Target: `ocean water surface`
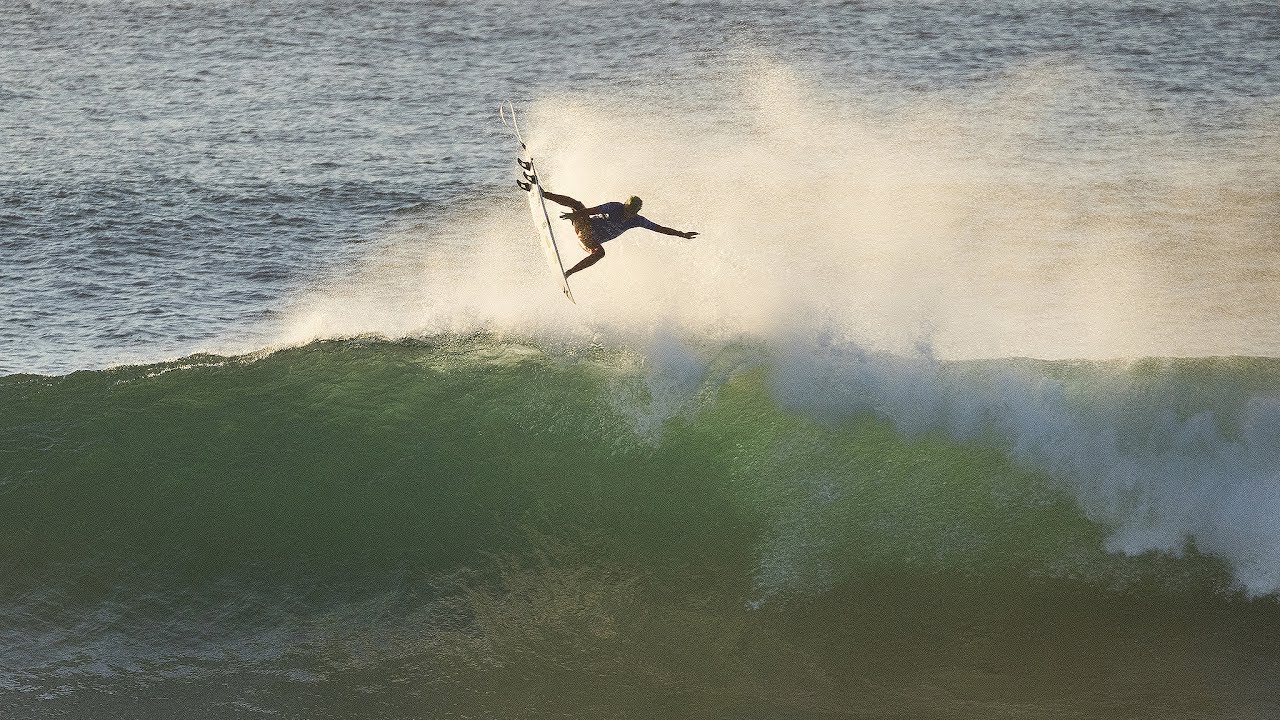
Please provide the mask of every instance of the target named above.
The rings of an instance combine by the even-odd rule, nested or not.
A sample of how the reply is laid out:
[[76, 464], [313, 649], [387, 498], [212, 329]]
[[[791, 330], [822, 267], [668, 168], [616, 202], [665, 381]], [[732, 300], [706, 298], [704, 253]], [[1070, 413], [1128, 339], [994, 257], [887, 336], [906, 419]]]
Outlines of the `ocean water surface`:
[[[796, 8], [749, 2], [594, 3], [96, 2], [15, 2], [0, 8], [0, 687], [0, 717], [581, 718], [1267, 718], [1280, 714], [1280, 67], [1280, 11], [1273, 2], [815, 2]], [[605, 260], [572, 279], [577, 305], [563, 301], [539, 253], [497, 104], [510, 98], [522, 112], [545, 186], [594, 204], [639, 194], [651, 220], [701, 234], [694, 242], [635, 230], [610, 243]], [[566, 224], [557, 227], [568, 263], [582, 256]]]

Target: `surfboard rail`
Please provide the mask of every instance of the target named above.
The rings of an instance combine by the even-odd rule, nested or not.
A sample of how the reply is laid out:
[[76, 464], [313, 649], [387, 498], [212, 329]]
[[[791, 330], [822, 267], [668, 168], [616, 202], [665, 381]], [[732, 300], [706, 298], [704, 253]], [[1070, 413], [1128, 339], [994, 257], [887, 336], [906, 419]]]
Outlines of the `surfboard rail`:
[[550, 215], [543, 195], [543, 191], [533, 158], [527, 147], [520, 129], [514, 105], [509, 100], [499, 106], [500, 117], [505, 125], [512, 130], [519, 144], [517, 163], [519, 171], [517, 186], [526, 193], [537, 233], [549, 266], [558, 275], [562, 292], [571, 302], [576, 303], [567, 279], [556, 241]]

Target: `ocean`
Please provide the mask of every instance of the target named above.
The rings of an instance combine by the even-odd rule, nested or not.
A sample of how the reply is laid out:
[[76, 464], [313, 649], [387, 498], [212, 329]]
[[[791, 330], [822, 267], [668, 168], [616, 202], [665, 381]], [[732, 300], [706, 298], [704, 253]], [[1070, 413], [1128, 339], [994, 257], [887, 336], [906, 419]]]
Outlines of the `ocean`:
[[[972, 3], [881, 0], [784, 4], [726, 1], [530, 3], [30, 0], [0, 4], [0, 717], [11, 718], [1280, 718], [1280, 14], [1276, 3], [1149, 0]], [[521, 110], [544, 186], [593, 205], [638, 194], [655, 223], [701, 233], [692, 241], [635, 229], [608, 244], [606, 259], [571, 279], [577, 304], [566, 302], [546, 268], [515, 170], [515, 141], [496, 114], [505, 99]], [[582, 256], [566, 223], [556, 226], [568, 265]]]

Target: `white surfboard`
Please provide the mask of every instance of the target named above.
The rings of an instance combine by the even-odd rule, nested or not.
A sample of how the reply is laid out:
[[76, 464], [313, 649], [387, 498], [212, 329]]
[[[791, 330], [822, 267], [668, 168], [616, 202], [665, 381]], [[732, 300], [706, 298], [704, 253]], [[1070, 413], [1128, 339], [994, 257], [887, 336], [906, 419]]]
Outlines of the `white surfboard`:
[[545, 254], [549, 266], [559, 279], [562, 292], [570, 301], [576, 304], [569, 286], [552, 227], [550, 216], [545, 203], [543, 192], [533, 159], [523, 139], [512, 103], [507, 102], [499, 107], [500, 115], [504, 123], [514, 132], [520, 148], [518, 160], [519, 172], [518, 186], [526, 192], [535, 227]]

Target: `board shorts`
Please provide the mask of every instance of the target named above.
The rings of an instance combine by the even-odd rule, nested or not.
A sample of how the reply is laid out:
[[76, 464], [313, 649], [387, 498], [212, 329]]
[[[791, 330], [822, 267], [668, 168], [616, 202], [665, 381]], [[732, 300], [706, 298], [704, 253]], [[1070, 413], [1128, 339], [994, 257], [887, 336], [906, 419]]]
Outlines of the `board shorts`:
[[582, 247], [588, 252], [592, 252], [596, 249], [601, 247], [601, 243], [595, 241], [590, 221], [590, 219], [584, 220], [572, 220], [571, 223]]

